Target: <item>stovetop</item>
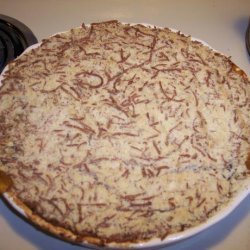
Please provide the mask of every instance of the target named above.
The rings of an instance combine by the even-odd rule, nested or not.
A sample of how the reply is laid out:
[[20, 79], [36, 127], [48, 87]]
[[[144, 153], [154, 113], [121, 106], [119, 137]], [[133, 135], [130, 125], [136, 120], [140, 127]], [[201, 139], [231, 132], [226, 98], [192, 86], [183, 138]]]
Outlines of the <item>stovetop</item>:
[[38, 42], [37, 39], [33, 33], [26, 25], [15, 19], [11, 17], [4, 15], [0, 14], [0, 74], [6, 65], [6, 64], [14, 59], [22, 53], [29, 46]]

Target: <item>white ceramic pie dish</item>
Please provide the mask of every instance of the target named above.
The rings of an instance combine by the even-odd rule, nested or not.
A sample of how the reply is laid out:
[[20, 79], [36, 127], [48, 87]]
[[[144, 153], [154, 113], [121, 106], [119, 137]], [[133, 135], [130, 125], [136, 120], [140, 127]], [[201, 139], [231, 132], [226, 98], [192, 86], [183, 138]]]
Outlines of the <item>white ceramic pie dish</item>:
[[[205, 222], [199, 225], [179, 233], [167, 235], [165, 239], [154, 239], [146, 242], [125, 244], [124, 246], [117, 243], [111, 243], [104, 248], [111, 249], [129, 249], [127, 248], [136, 249], [154, 249], [161, 248], [168, 245], [178, 242], [191, 237], [207, 229], [216, 223], [220, 222], [223, 219], [233, 211], [250, 193], [250, 180], [246, 180], [242, 185], [242, 187], [233, 197], [230, 203], [225, 206], [218, 211], [215, 215], [210, 218]], [[5, 193], [4, 197], [11, 206], [20, 214], [28, 219], [27, 215], [23, 209], [15, 203], [14, 199], [7, 193]], [[83, 242], [81, 245], [87, 247], [99, 249], [104, 249], [100, 247]], [[207, 46], [217, 52], [219, 52], [215, 50], [205, 42], [199, 39], [193, 38], [191, 39], [197, 41], [201, 43], [205, 46]], [[24, 53], [28, 52], [32, 49], [34, 49], [41, 44], [39, 43], [27, 48]], [[3, 79], [4, 72], [8, 69], [8, 65], [3, 71], [0, 77], [0, 86]], [[141, 24], [146, 26], [155, 27], [155, 26], [149, 24], [141, 23]], [[174, 32], [180, 32], [175, 29], [170, 29]], [[138, 23], [133, 23], [130, 25], [137, 24]], [[161, 28], [160, 26], [156, 28]], [[188, 35], [182, 34], [186, 36]]]

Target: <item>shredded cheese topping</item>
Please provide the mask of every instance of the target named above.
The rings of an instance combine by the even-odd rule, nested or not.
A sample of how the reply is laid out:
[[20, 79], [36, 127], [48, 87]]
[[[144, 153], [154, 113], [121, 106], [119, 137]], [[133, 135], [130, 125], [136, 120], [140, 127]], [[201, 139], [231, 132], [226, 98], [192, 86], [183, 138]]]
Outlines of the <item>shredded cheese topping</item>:
[[169, 234], [181, 231], [202, 223], [228, 203], [240, 188], [244, 180], [249, 179], [249, 171], [245, 164], [250, 148], [250, 83], [245, 74], [239, 72], [237, 67], [227, 58], [179, 33], [174, 33], [168, 29], [150, 28], [140, 25], [125, 25], [115, 21], [77, 28], [44, 40], [39, 47], [23, 55], [9, 65], [9, 69], [5, 73], [0, 93], [0, 169], [12, 176], [14, 184], [11, 188], [16, 195], [37, 214], [54, 225], [63, 227], [82, 237], [89, 236], [100, 238], [104, 242], [144, 241], [153, 238], [164, 238]]

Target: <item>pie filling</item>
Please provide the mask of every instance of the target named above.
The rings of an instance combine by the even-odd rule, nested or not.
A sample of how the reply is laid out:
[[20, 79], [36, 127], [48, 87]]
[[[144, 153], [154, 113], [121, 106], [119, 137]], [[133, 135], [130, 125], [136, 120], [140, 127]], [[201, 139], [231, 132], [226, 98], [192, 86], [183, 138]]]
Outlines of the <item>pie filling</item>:
[[11, 192], [37, 215], [52, 225], [61, 227], [84, 239], [89, 236], [100, 239], [104, 242], [135, 242], [158, 238], [164, 239], [167, 235], [182, 231], [202, 223], [226, 206], [249, 178], [250, 126], [250, 82], [246, 75], [226, 57], [180, 33], [175, 33], [168, 29], [151, 28], [140, 25], [121, 24], [115, 20], [76, 28], [43, 40], [40, 46], [24, 54], [9, 65], [5, 72], [0, 91], [0, 170], [11, 176], [13, 183]]

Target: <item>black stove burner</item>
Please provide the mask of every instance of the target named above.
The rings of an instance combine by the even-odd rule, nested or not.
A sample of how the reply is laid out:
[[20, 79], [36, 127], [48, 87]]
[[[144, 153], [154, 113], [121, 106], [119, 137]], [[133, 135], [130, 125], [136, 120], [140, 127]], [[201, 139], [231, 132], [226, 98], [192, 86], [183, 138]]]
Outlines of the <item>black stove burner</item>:
[[19, 21], [13, 18], [0, 14], [0, 73], [1, 73], [6, 64], [18, 56], [29, 46], [38, 42], [37, 39], [30, 29], [25, 25]]

